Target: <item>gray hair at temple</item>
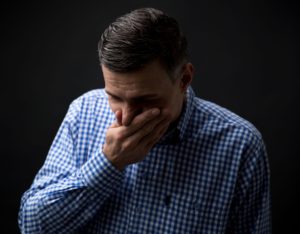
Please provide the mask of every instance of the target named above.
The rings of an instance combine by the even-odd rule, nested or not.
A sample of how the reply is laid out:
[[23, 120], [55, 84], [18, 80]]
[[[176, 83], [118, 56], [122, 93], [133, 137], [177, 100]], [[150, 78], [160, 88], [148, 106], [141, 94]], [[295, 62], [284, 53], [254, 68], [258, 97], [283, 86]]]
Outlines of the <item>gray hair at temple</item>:
[[118, 18], [105, 29], [98, 44], [98, 47], [100, 63], [112, 71], [117, 72], [129, 72], [138, 70], [147, 64], [159, 58], [159, 60], [173, 80], [173, 72], [187, 60], [187, 41], [180, 29], [177, 21], [173, 18], [167, 15], [161, 11], [153, 8], [141, 8], [132, 11]]

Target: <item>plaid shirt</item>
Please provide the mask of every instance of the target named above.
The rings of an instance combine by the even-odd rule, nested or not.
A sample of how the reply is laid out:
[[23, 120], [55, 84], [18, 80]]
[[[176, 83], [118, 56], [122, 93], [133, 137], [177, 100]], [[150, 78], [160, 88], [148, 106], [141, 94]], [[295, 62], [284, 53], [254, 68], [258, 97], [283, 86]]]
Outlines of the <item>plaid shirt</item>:
[[130, 165], [122, 172], [115, 169], [102, 153], [102, 146], [105, 141], [106, 130], [115, 119], [114, 113], [109, 108], [107, 96], [103, 89], [93, 90], [83, 95], [72, 102], [49, 151], [46, 161], [38, 173], [30, 189], [23, 195], [19, 215], [19, 223], [22, 233], [114, 233], [180, 233], [184, 234], [199, 233], [271, 233], [270, 196], [270, 178], [268, 161], [262, 137], [252, 124], [220, 106], [196, 97], [191, 87], [187, 91], [187, 99], [177, 127], [164, 136], [152, 149], [143, 161]]

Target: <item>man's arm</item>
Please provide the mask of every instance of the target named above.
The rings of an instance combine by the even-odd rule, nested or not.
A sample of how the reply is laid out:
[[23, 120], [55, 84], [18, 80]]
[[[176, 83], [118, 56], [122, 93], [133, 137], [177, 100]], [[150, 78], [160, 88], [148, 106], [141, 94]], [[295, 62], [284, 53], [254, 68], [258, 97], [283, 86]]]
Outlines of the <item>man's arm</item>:
[[96, 213], [104, 202], [120, 183], [122, 179], [122, 173], [115, 169], [102, 153], [102, 146], [99, 146], [99, 151], [90, 157], [88, 161], [79, 168], [76, 165], [76, 155], [74, 137], [78, 123], [77, 119], [79, 110], [78, 103], [74, 102], [71, 106], [54, 140], [49, 152], [45, 163], [37, 175], [32, 186], [22, 197], [19, 215], [19, 224], [22, 233], [70, 233], [87, 223]]
[[261, 138], [259, 138], [249, 143], [245, 152], [245, 159], [240, 168], [234, 199], [231, 208], [229, 220], [226, 233], [265, 234], [271, 233], [271, 218], [270, 183], [270, 174], [268, 160], [265, 146]]

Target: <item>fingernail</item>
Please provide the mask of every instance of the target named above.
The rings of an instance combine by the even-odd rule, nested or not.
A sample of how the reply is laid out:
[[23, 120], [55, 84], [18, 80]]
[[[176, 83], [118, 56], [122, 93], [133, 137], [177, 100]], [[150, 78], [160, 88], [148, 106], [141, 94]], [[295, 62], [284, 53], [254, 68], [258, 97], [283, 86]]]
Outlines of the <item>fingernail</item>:
[[151, 111], [152, 115], [157, 115], [161, 112], [160, 111], [159, 109], [155, 109]]

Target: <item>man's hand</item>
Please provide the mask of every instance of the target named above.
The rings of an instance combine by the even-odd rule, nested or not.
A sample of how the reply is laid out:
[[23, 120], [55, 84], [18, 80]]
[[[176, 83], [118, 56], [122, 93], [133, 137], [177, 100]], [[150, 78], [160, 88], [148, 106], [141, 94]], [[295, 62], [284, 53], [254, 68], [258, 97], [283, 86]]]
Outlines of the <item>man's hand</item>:
[[113, 123], [108, 129], [106, 135], [106, 141], [103, 147], [103, 153], [114, 166], [119, 170], [123, 170], [125, 166], [138, 162], [144, 159], [145, 156], [166, 131], [169, 125], [169, 120], [161, 114], [159, 108], [153, 108], [142, 113], [138, 115], [134, 118], [129, 126], [122, 126], [118, 123], [119, 121], [118, 117], [121, 113], [116, 113], [116, 115], [118, 122]]

